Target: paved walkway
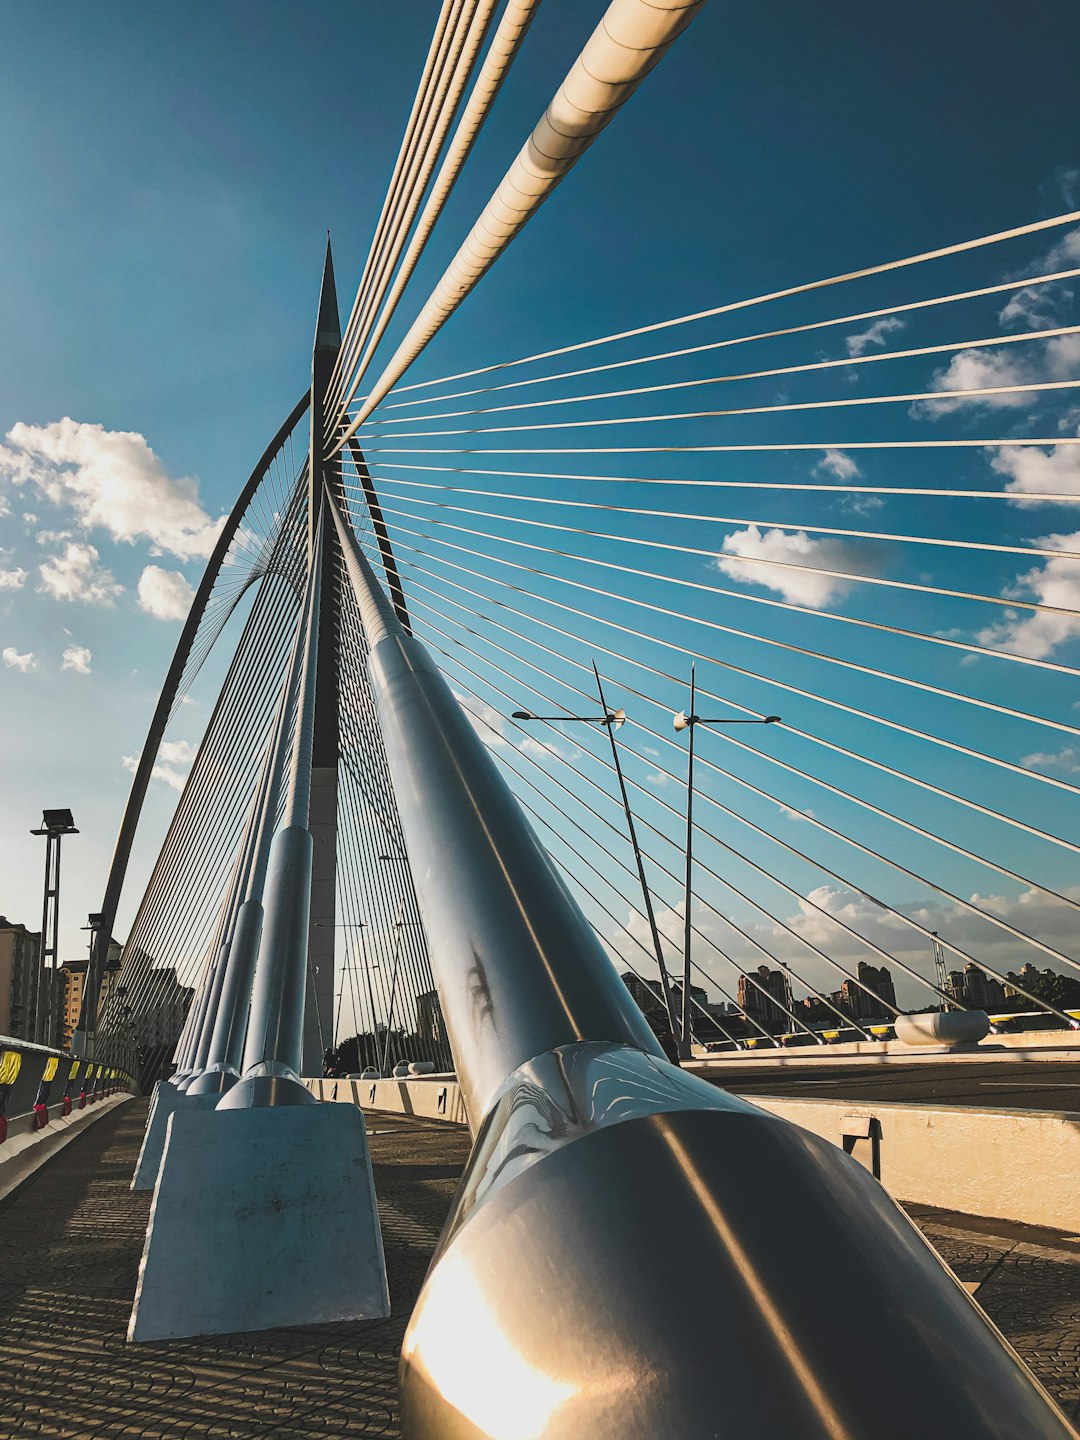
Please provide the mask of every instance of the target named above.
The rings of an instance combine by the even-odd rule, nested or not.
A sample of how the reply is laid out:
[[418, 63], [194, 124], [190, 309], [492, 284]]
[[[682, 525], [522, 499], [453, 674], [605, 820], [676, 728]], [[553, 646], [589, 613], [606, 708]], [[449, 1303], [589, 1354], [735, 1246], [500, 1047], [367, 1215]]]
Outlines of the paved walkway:
[[[367, 1116], [384, 1230], [394, 1317], [384, 1320], [136, 1346], [123, 1342], [151, 1198], [128, 1189], [145, 1117], [145, 1102], [133, 1102], [103, 1116], [0, 1208], [0, 1436], [12, 1440], [31, 1435], [76, 1440], [123, 1437], [145, 1440], [258, 1440], [397, 1436], [396, 1360], [406, 1322], [467, 1153], [467, 1135], [454, 1127], [402, 1117]], [[916, 1218], [962, 1280], [977, 1288], [979, 1300], [1070, 1415], [1080, 1419], [1080, 1242], [1018, 1227], [1004, 1228], [920, 1208]]]

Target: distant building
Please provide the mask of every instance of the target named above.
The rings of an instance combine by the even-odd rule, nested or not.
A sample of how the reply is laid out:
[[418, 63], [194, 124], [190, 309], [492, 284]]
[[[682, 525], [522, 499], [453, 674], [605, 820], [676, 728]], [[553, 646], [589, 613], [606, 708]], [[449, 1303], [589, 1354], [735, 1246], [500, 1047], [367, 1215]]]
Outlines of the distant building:
[[[70, 1050], [74, 1033], [79, 1021], [88, 968], [88, 960], [66, 961], [58, 968], [59, 1002], [57, 1008], [57, 1023], [58, 1031], [55, 1042], [59, 1049]], [[104, 1014], [110, 994], [117, 983], [120, 970], [121, 944], [115, 940], [110, 940], [99, 998], [99, 1014]]]
[[[665, 1031], [669, 1029], [669, 1019], [662, 984], [659, 978], [652, 980], [643, 979], [631, 972], [626, 972], [621, 977], [632, 997], [647, 1019], [655, 1018]], [[703, 987], [691, 984], [690, 990], [692, 1019], [693, 1027], [695, 1018], [701, 1017], [701, 1009], [708, 1009], [707, 993]], [[676, 1015], [681, 1016], [683, 986], [681, 981], [671, 981], [672, 1000]]]
[[23, 925], [0, 915], [0, 1035], [27, 1040], [33, 1039], [36, 1016], [34, 1006], [34, 975], [40, 964], [40, 932], [32, 932]]
[[843, 981], [839, 995], [840, 1008], [856, 1019], [869, 1019], [882, 1017], [892, 1013], [896, 1008], [895, 991], [890, 971], [885, 967], [876, 967], [860, 960], [857, 968], [858, 984], [850, 980]]
[[1007, 980], [1015, 983], [1005, 985], [1004, 992], [1006, 999], [1021, 993], [1021, 989], [1031, 993], [1037, 994], [1041, 981], [1041, 976], [1037, 967], [1032, 962], [1028, 962], [1021, 967], [1018, 974], [1011, 971], [1007, 972]]
[[1001, 982], [989, 976], [973, 962], [969, 962], [962, 971], [953, 971], [949, 973], [945, 989], [956, 1001], [965, 1006], [988, 1011], [1001, 1008], [1005, 1001], [1005, 989]]
[[772, 970], [763, 964], [754, 971], [740, 974], [738, 989], [738, 1005], [765, 1029], [772, 1031], [783, 1030], [791, 1023], [786, 1012], [792, 1010], [790, 988], [790, 983], [786, 974], [780, 970]]

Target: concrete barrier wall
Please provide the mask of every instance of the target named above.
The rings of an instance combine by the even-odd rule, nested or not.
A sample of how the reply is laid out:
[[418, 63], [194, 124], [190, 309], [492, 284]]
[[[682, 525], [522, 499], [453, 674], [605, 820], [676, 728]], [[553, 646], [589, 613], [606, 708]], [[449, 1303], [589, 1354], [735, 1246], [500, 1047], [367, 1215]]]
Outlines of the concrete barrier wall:
[[894, 1198], [985, 1216], [1074, 1232], [1080, 1229], [1080, 1114], [1069, 1112], [976, 1109], [968, 1107], [932, 1106], [753, 1096], [753, 1103], [845, 1148], [875, 1173]]
[[117, 1091], [132, 1089], [129, 1078], [118, 1069], [75, 1059], [64, 1053], [17, 1039], [0, 1036], [0, 1161], [4, 1154], [3, 1147], [25, 1132], [39, 1130], [55, 1120]]
[[[87, 1127], [117, 1106], [134, 1098], [125, 1089], [110, 1094], [80, 1110], [76, 1109], [66, 1115], [55, 1115], [45, 1127], [24, 1126], [0, 1147], [0, 1202], [15, 1191], [42, 1165]], [[0, 1231], [4, 1224], [0, 1215]]]
[[[856, 1102], [754, 1096], [753, 1103], [847, 1150], [856, 1160], [875, 1173], [894, 1198], [980, 1216], [1013, 1221], [1080, 1233], [1080, 1113]], [[451, 1075], [401, 1080], [308, 1080], [304, 1082], [320, 1099], [354, 1104], [365, 1110], [410, 1114], [464, 1125], [466, 1117], [457, 1082]]]
[[1005, 1059], [1058, 1061], [1072, 1059], [1080, 1063], [1080, 1032], [1050, 1031], [992, 1035], [977, 1045], [950, 1047], [941, 1045], [913, 1046], [897, 1040], [836, 1042], [820, 1046], [810, 1042], [778, 1049], [762, 1041], [756, 1048], [709, 1053], [699, 1046], [694, 1046], [694, 1068], [721, 1069], [726, 1065], [784, 1066], [842, 1063], [851, 1057], [880, 1064], [954, 1061], [962, 1063], [986, 1063]]
[[360, 1108], [395, 1113], [408, 1114], [460, 1124], [467, 1124], [467, 1117], [456, 1078], [451, 1075], [433, 1075], [402, 1080], [391, 1079], [371, 1081], [352, 1079], [305, 1079], [303, 1083], [322, 1101], [354, 1104]]

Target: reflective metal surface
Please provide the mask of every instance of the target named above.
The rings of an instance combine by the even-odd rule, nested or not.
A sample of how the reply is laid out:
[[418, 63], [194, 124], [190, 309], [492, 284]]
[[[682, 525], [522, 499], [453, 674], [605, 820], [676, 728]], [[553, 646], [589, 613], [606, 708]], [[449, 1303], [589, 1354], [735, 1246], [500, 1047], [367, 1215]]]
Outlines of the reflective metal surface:
[[402, 1432], [410, 1440], [709, 1440], [719, 1436], [837, 1440], [1007, 1440], [1062, 1440], [1074, 1432], [878, 1182], [840, 1149], [668, 1065], [647, 1026], [426, 650], [406, 633], [331, 500], [331, 509], [369, 640], [372, 684], [448, 1031], [477, 1145], [402, 1346]]
[[186, 1089], [192, 1094], [223, 1092], [234, 1084], [239, 1075], [248, 1018], [248, 1009], [263, 920], [263, 908], [260, 900], [249, 898], [240, 905], [228, 954], [228, 962], [215, 1020], [206, 1069], [192, 1080]]
[[333, 509], [341, 545], [371, 646], [369, 669], [441, 1003], [467, 1110], [476, 1129], [505, 1078], [532, 1057], [584, 1038], [628, 1045], [660, 1056], [659, 1045], [463, 711], [423, 646], [404, 631], [352, 536]]
[[479, 1141], [451, 1223], [406, 1332], [401, 1369], [403, 1433], [410, 1440], [740, 1440], [1051, 1440], [1075, 1433], [879, 1183], [839, 1148], [718, 1092], [702, 1098], [698, 1083], [663, 1062], [606, 1047], [580, 1046], [530, 1064], [506, 1087]]

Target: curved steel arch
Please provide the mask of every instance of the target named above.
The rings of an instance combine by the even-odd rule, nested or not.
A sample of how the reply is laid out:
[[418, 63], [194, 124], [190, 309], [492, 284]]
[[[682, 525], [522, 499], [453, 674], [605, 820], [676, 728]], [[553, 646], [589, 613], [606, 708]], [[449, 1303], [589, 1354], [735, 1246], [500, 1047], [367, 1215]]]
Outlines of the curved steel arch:
[[101, 908], [92, 937], [91, 956], [73, 1048], [74, 1053], [92, 1055], [96, 1029], [101, 978], [134, 839], [159, 748], [209, 597], [245, 512], [279, 451], [310, 405], [310, 390], [305, 391], [264, 451], [243, 488], [218, 537], [198, 587], [165, 678], [132, 781], [113, 854]]

